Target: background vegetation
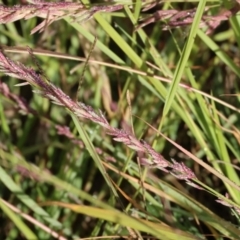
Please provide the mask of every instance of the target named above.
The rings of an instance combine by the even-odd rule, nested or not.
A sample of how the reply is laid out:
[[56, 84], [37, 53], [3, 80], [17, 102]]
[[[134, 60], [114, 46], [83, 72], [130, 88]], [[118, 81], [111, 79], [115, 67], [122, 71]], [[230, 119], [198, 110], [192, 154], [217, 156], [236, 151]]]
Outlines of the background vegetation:
[[[239, 5], [238, 1], [169, 1], [153, 2], [138, 0], [131, 2], [113, 2], [119, 8], [109, 9], [110, 3], [79, 3], [80, 8], [74, 11], [69, 6], [58, 19], [48, 26], [50, 20], [57, 7], [48, 8], [44, 16], [32, 10], [25, 16], [27, 8], [16, 7], [8, 14], [2, 17], [9, 9], [1, 8], [0, 24], [0, 41], [4, 54], [12, 60], [34, 69], [32, 73], [43, 78], [59, 88], [72, 99], [84, 103], [85, 111], [91, 113], [91, 117], [83, 118], [66, 106], [59, 106], [31, 90], [40, 90], [46, 95], [47, 88], [41, 88], [27, 78], [12, 73], [1, 60], [0, 67], [1, 73], [0, 92], [0, 208], [0, 239], [149, 239], [239, 239], [240, 188], [239, 169], [240, 154], [239, 147], [239, 95], [240, 19], [237, 15]], [[119, 133], [113, 137], [105, 125], [93, 120], [100, 108], [110, 126], [127, 132], [130, 143]], [[148, 154], [153, 149], [169, 163], [166, 168], [147, 156], [141, 149], [143, 142], [138, 142], [129, 135], [146, 141], [145, 150]], [[159, 22], [155, 13], [160, 10], [165, 14], [169, 10], [178, 10], [171, 17]], [[11, 6], [18, 4], [26, 6], [26, 1], [5, 0], [4, 5]], [[41, 22], [46, 19], [41, 32], [30, 33]], [[31, 85], [16, 87], [21, 81], [15, 77], [26, 79]], [[175, 172], [173, 166], [183, 167], [186, 175], [179, 174], [179, 168]], [[140, 24], [153, 17], [152, 23], [142, 27]]]

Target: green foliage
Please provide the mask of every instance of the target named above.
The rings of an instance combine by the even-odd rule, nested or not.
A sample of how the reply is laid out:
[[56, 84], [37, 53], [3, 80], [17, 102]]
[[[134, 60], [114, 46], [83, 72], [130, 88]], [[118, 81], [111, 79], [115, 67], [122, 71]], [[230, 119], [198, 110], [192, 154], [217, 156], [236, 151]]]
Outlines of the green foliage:
[[[147, 1], [138, 0], [133, 3], [124, 1], [115, 3], [124, 5], [117, 11], [94, 11], [98, 5], [83, 1], [85, 14], [78, 13], [81, 18], [94, 16], [86, 22], [74, 20], [72, 15], [66, 14], [39, 33], [29, 34], [41, 19], [34, 18], [21, 20], [0, 25], [0, 43], [5, 53], [12, 60], [33, 68], [72, 99], [76, 99], [95, 110], [101, 109], [110, 125], [117, 129], [124, 129], [148, 143], [169, 162], [184, 163], [198, 178], [182, 180], [162, 169], [145, 167], [140, 160], [145, 157], [143, 152], [120, 140], [115, 141], [107, 129], [93, 121], [80, 118], [69, 109], [57, 105], [32, 91], [37, 89], [33, 86], [13, 86], [23, 82], [18, 79], [1, 74], [0, 91], [0, 197], [1, 219], [0, 239], [74, 239], [104, 236], [108, 239], [124, 237], [140, 239], [207, 239], [209, 235], [214, 239], [238, 239], [240, 234], [239, 226], [240, 203], [239, 152], [239, 83], [239, 40], [240, 18], [236, 14], [219, 25], [211, 34], [206, 34], [206, 28], [200, 29], [199, 25], [206, 14], [207, 5], [207, 16], [217, 16], [221, 11], [231, 9], [236, 3], [217, 1], [166, 1], [146, 12]], [[172, 23], [167, 21], [155, 22], [142, 28], [137, 28], [138, 24], [158, 10], [185, 10], [196, 8], [195, 14], [190, 25], [163, 30], [163, 24]], [[37, 60], [28, 52], [27, 46], [31, 47]], [[9, 5], [17, 4], [12, 1]]]

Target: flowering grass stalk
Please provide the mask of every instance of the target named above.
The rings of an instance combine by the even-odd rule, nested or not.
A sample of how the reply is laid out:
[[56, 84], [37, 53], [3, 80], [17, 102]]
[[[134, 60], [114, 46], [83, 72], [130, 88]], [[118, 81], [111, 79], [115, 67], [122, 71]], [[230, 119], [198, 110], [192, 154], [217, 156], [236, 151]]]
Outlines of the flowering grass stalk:
[[[49, 239], [49, 230], [67, 239], [101, 236], [107, 238], [122, 237], [147, 239], [153, 236], [158, 239], [204, 239], [210, 236], [215, 239], [227, 238], [239, 239], [239, 175], [236, 168], [240, 159], [238, 129], [238, 99], [231, 98], [231, 106], [227, 98], [219, 98], [219, 94], [234, 93], [239, 73], [235, 57], [231, 60], [229, 54], [237, 54], [238, 35], [236, 31], [239, 27], [235, 17], [229, 26], [220, 24], [235, 15], [240, 1], [233, 1], [230, 6], [220, 3], [216, 10], [210, 10], [212, 4], [207, 0], [199, 1], [198, 5], [184, 1], [152, 9], [153, 18], [145, 19], [154, 22], [159, 19], [163, 24], [152, 24], [144, 29], [134, 30], [145, 16], [143, 6], [153, 1], [119, 2], [112, 0], [111, 4], [124, 4], [123, 12], [105, 15], [97, 13], [114, 11], [123, 7], [123, 5], [110, 5], [104, 1], [98, 5], [90, 5], [87, 0], [79, 2], [47, 2], [26, 0], [30, 3], [11, 7], [1, 5], [0, 24], [37, 17], [44, 21], [32, 31], [46, 31], [43, 36], [29, 36], [29, 27], [36, 21], [23, 22], [5, 26], [1, 25], [5, 53], [0, 51], [0, 72], [23, 80], [18, 86], [30, 84], [35, 92], [63, 107], [70, 113], [75, 128], [81, 136], [81, 140], [68, 130], [69, 120], [62, 108], [44, 101], [39, 105], [39, 99], [32, 98], [28, 88], [10, 90], [11, 78], [6, 84], [0, 82], [0, 97], [3, 101], [0, 105], [0, 156], [1, 160], [0, 173], [0, 180], [4, 186], [2, 198], [13, 206], [17, 206], [22, 213], [32, 216], [50, 228], [40, 231], [35, 221], [35, 237], [25, 230], [23, 214], [16, 224], [11, 216], [21, 214], [13, 209], [11, 215], [7, 214], [10, 207], [1, 201], [0, 208], [4, 211], [2, 228], [6, 238], [16, 235], [15, 228], [9, 231], [13, 223], [19, 230], [16, 239], [24, 235], [26, 239]], [[89, 42], [93, 43], [97, 37], [96, 48], [93, 52], [91, 61], [99, 64], [94, 73], [86, 74], [86, 91], [81, 92], [81, 96], [88, 105], [76, 101], [74, 97], [68, 98], [79, 81], [79, 75], [66, 75], [75, 63], [45, 59], [51, 49], [56, 56], [64, 55], [68, 59], [80, 60], [77, 56], [91, 52]], [[8, 59], [5, 54], [10, 50], [16, 54], [20, 44], [34, 46], [34, 56], [30, 49], [30, 56], [34, 57], [37, 52], [44, 56], [40, 61], [46, 67], [44, 73], [36, 61], [34, 69]], [[131, 113], [126, 107], [127, 103], [123, 98], [127, 89], [131, 90], [131, 100], [134, 112], [138, 112], [140, 121], [132, 122], [135, 131], [113, 128], [112, 121], [120, 122], [115, 117], [121, 117], [123, 129], [130, 129], [126, 121]], [[151, 127], [144, 134], [144, 139], [152, 138], [152, 131], [163, 137], [162, 147], [165, 152], [157, 152], [146, 142], [137, 138], [145, 127]], [[88, 120], [102, 126], [102, 133], [108, 135], [106, 139], [90, 129], [90, 139], [77, 118]], [[132, 160], [137, 158], [140, 165], [166, 172], [164, 178], [158, 177], [159, 171], [141, 171]], [[167, 160], [170, 155], [178, 158], [191, 159], [191, 167], [194, 173], [181, 162]], [[101, 101], [110, 118], [106, 118], [102, 112], [87, 105], [98, 106]], [[50, 24], [62, 19], [66, 20], [57, 32]], [[91, 142], [93, 138], [97, 141], [103, 141], [104, 149], [94, 148]], [[174, 84], [170, 89], [159, 81], [163, 77], [168, 77], [167, 81]], [[180, 26], [192, 27], [186, 43], [185, 32]], [[118, 65], [111, 70], [100, 65], [116, 66], [105, 62], [110, 59]], [[212, 38], [208, 37], [199, 27], [212, 31]], [[81, 26], [81, 22], [90, 19], [94, 14], [95, 20]], [[109, 164], [108, 154], [116, 159], [114, 163]], [[116, 69], [129, 69], [129, 76]], [[134, 150], [130, 154], [124, 150], [126, 146]], [[115, 105], [122, 116], [115, 115]], [[22, 112], [31, 114], [22, 117], [17, 113]], [[207, 101], [209, 90], [213, 101]], [[160, 122], [163, 126], [165, 135], [161, 133]], [[165, 114], [159, 114], [159, 109], [165, 109]], [[114, 140], [124, 144], [115, 146]], [[43, 204], [53, 200], [52, 206]], [[60, 80], [63, 91], [57, 87]], [[37, 112], [31, 106], [35, 106], [41, 110]], [[57, 127], [55, 119], [63, 125]], [[60, 206], [72, 210], [66, 212]], [[177, 87], [181, 83], [185, 90]], [[97, 206], [103, 209], [98, 209], [89, 205]], [[163, 27], [167, 32], [159, 31]], [[113, 212], [107, 210], [115, 208]], [[14, 46], [15, 50], [8, 47]], [[81, 71], [82, 66], [77, 66]], [[218, 31], [214, 33], [218, 25]]]
[[93, 108], [82, 103], [74, 101], [60, 89], [55, 86], [50, 82], [42, 75], [37, 73], [34, 69], [27, 67], [20, 63], [15, 62], [6, 57], [2, 51], [0, 53], [0, 71], [8, 75], [27, 81], [27, 83], [39, 89], [33, 91], [53, 101], [54, 103], [65, 107], [71, 112], [75, 115], [80, 118], [87, 119], [105, 128], [107, 134], [112, 136], [113, 140], [120, 142], [126, 145], [130, 148], [138, 152], [145, 153], [148, 157], [140, 159], [140, 164], [153, 168], [157, 168], [169, 173], [173, 175], [179, 179], [189, 180], [195, 178], [195, 174], [187, 167], [182, 163], [178, 163], [174, 161], [172, 163], [166, 160], [162, 155], [158, 153], [148, 144], [144, 140], [139, 141], [134, 135], [121, 129], [118, 129], [111, 126], [101, 111], [97, 112], [93, 110]]
[[95, 6], [88, 8], [84, 5], [80, 3], [70, 2], [51, 2], [39, 1], [35, 0], [30, 2], [32, 3], [25, 5], [17, 5], [9, 7], [8, 6], [0, 5], [0, 24], [4, 24], [16, 21], [22, 19], [26, 20], [35, 17], [39, 17], [45, 19], [41, 23], [32, 30], [31, 33], [32, 34], [43, 31], [45, 27], [49, 26], [53, 22], [69, 16], [72, 21], [83, 22], [88, 20], [97, 12], [108, 12], [115, 11], [121, 9], [124, 5], [111, 5]]
[[[196, 13], [196, 8], [191, 8], [193, 9], [183, 10], [178, 10], [174, 9], [166, 10], [160, 10], [156, 11], [153, 15], [145, 19], [143, 19], [141, 24], [139, 24], [135, 30], [139, 30], [138, 29], [148, 25], [149, 24], [154, 22], [159, 21], [163, 22], [162, 30], [167, 30], [171, 28], [173, 28], [187, 26], [191, 25], [193, 23], [194, 17]], [[226, 21], [233, 16], [237, 14], [237, 13], [240, 9], [240, 5], [239, 1], [236, 1], [231, 9], [225, 9], [215, 16], [210, 16], [207, 14], [203, 15], [199, 25], [199, 28], [207, 28], [206, 34], [210, 34], [224, 21]], [[210, 9], [208, 8], [210, 7], [205, 7], [205, 12]]]

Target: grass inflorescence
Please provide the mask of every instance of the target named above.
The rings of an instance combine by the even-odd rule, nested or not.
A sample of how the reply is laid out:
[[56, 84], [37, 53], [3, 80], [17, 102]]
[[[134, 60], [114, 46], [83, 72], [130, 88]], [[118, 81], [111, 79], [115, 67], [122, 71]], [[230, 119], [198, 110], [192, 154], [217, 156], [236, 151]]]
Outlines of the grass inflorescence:
[[239, 65], [239, 1], [177, 1], [165, 1], [158, 3], [151, 1], [114, 1], [97, 4], [88, 2], [57, 2], [35, 1], [18, 3], [13, 0], [0, 7], [0, 48], [0, 137], [1, 223], [0, 235], [1, 239], [118, 239], [239, 239], [240, 192], [239, 165], [240, 154], [238, 89]]

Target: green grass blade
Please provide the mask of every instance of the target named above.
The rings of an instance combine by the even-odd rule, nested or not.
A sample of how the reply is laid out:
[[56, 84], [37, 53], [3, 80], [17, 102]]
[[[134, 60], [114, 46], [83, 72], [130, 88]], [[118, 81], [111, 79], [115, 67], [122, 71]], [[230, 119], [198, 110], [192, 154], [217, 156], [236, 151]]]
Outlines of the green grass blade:
[[12, 179], [1, 166], [0, 169], [0, 179], [2, 182], [11, 192], [15, 194], [17, 198], [21, 201], [33, 211], [53, 226], [58, 227], [62, 227], [62, 224], [50, 217], [48, 213], [40, 207], [39, 207], [37, 203], [26, 194], [25, 194], [19, 186], [15, 184], [15, 183]]
[[[71, 21], [69, 17], [64, 17], [65, 21], [74, 28], [87, 39], [92, 43], [94, 43], [96, 37], [89, 32], [84, 29], [84, 27], [83, 27], [77, 23]], [[106, 46], [100, 41], [98, 40], [96, 40], [96, 47], [97, 47], [110, 58], [114, 61], [119, 64], [124, 64], [124, 61]]]
[[0, 207], [2, 210], [9, 218], [20, 231], [25, 237], [25, 238], [30, 240], [37, 239], [38, 239], [37, 237], [31, 230], [22, 220], [19, 216], [15, 213], [2, 202], [1, 197], [0, 200]]
[[205, 34], [202, 30], [198, 29], [198, 35], [201, 39], [211, 50], [215, 52], [215, 53], [219, 58], [222, 61], [239, 77], [240, 77], [240, 70], [239, 68], [227, 54], [213, 41], [210, 37]]
[[181, 239], [183, 240], [192, 239], [197, 239], [192, 235], [173, 228], [171, 228], [163, 224], [159, 223], [159, 224], [144, 220], [131, 217], [125, 214], [115, 210], [106, 210], [98, 208], [86, 206], [81, 206], [77, 205], [58, 202], [55, 202], [51, 203], [50, 201], [50, 204], [56, 204], [56, 205], [71, 209], [71, 210], [79, 213], [88, 215], [92, 217], [94, 217], [121, 224], [123, 226], [129, 227], [137, 230], [147, 232], [161, 239], [172, 239], [172, 240], [176, 239], [179, 234], [181, 235]]
[[167, 95], [165, 105], [163, 111], [163, 115], [160, 127], [160, 130], [163, 123], [164, 123], [164, 119], [166, 116], [172, 104], [177, 91], [178, 86], [183, 74], [185, 68], [187, 67], [188, 63], [187, 63], [195, 40], [199, 24], [201, 20], [202, 15], [203, 15], [206, 3], [206, 0], [201, 0], [203, 1], [200, 1], [193, 21], [188, 39], [185, 46], [182, 54], [178, 62], [177, 67], [174, 73], [173, 80]]
[[112, 191], [115, 197], [118, 197], [118, 195], [113, 185], [110, 180], [108, 175], [101, 161], [101, 160], [96, 152], [92, 143], [85, 130], [81, 125], [75, 115], [71, 114], [76, 127], [85, 145], [93, 159], [105, 180], [108, 185]]

